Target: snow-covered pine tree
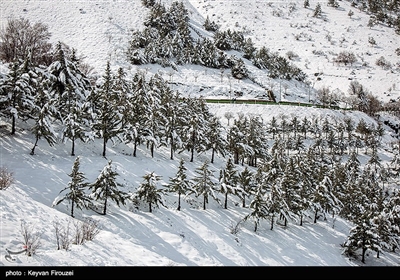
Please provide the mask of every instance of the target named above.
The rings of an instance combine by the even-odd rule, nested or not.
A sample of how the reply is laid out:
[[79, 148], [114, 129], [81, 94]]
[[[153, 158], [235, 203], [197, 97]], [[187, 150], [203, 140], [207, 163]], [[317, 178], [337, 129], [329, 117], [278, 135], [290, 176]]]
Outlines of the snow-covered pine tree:
[[119, 98], [118, 92], [114, 89], [113, 78], [110, 67], [110, 63], [108, 60], [101, 85], [94, 91], [92, 91], [90, 96], [88, 99], [94, 108], [93, 113], [94, 113], [92, 127], [95, 135], [103, 140], [103, 147], [102, 156], [106, 157], [106, 148], [108, 141], [120, 136], [122, 117], [117, 107], [117, 102]]
[[226, 164], [225, 168], [221, 170], [219, 182], [220, 188], [220, 192], [225, 195], [224, 205], [224, 209], [228, 209], [228, 196], [229, 194], [233, 194], [238, 196], [241, 194], [242, 190], [238, 185], [238, 177], [236, 168], [231, 157], [229, 157], [226, 163]]
[[400, 214], [400, 191], [397, 189], [393, 189], [390, 193], [387, 202], [387, 204], [385, 204], [385, 212], [387, 213], [387, 217], [390, 223], [390, 243], [389, 245], [391, 246], [390, 250], [394, 253], [396, 249], [400, 248]]
[[152, 90], [147, 92], [150, 107], [148, 108], [149, 112], [146, 118], [144, 123], [147, 129], [147, 135], [145, 135], [146, 146], [150, 149], [151, 155], [154, 158], [154, 149], [159, 146], [161, 141], [163, 130], [163, 125], [162, 120], [163, 118], [161, 110], [161, 96], [163, 92], [166, 85], [163, 79], [158, 75], [156, 75], [151, 78], [149, 82], [149, 86]]
[[162, 197], [161, 192], [162, 194], [162, 190], [157, 187], [157, 182], [161, 180], [161, 176], [158, 175], [153, 172], [150, 173], [148, 173], [143, 176], [143, 181], [139, 186], [136, 192], [137, 197], [140, 199], [144, 200], [149, 206], [149, 212], [152, 213], [153, 207], [152, 207], [154, 204], [158, 208], [159, 204], [163, 205]]
[[284, 206], [281, 210], [281, 218], [283, 218], [285, 227], [287, 224], [288, 220], [297, 220], [297, 218], [302, 216], [302, 212], [300, 192], [303, 182], [300, 180], [302, 177], [296, 161], [292, 156], [286, 164], [283, 175], [280, 179], [280, 183], [279, 187], [282, 192], [282, 196], [285, 202]]
[[90, 184], [86, 180], [84, 173], [80, 171], [80, 157], [76, 157], [76, 158], [73, 164], [72, 171], [68, 175], [71, 179], [67, 187], [60, 191], [60, 193], [67, 191], [67, 193], [62, 197], [57, 197], [53, 203], [53, 207], [61, 203], [62, 201], [67, 200], [71, 202], [71, 211], [70, 213], [71, 217], [74, 217], [74, 212], [75, 206], [80, 209], [87, 208], [87, 204], [91, 201], [90, 197], [86, 194], [86, 190]]
[[181, 195], [185, 195], [189, 193], [192, 189], [191, 181], [187, 179], [187, 175], [186, 173], [187, 169], [185, 166], [185, 162], [183, 158], [181, 158], [177, 172], [175, 176], [170, 178], [169, 183], [165, 186], [168, 188], [168, 192], [178, 193], [178, 203], [177, 210], [180, 211], [181, 207]]
[[275, 139], [275, 136], [278, 132], [278, 124], [277, 120], [275, 116], [272, 116], [270, 123], [268, 124], [267, 131], [270, 134], [272, 134], [272, 139]]
[[249, 196], [253, 194], [254, 188], [253, 175], [253, 171], [252, 173], [247, 166], [241, 171], [238, 174], [237, 182], [242, 191], [241, 192], [242, 207], [246, 207], [246, 197], [251, 197]]
[[208, 139], [206, 146], [206, 150], [211, 150], [211, 163], [214, 163], [214, 157], [215, 153], [219, 154], [224, 157], [226, 157], [225, 156], [227, 152], [226, 146], [227, 148], [227, 143], [226, 138], [224, 134], [224, 129], [220, 122], [219, 118], [215, 116], [211, 116], [209, 120], [209, 124], [208, 128], [206, 132], [207, 134], [206, 138]]
[[149, 95], [147, 93], [150, 89], [148, 84], [143, 73], [136, 72], [133, 78], [132, 83], [132, 95], [129, 102], [133, 106], [130, 113], [123, 116], [125, 120], [124, 125], [123, 138], [126, 144], [133, 143], [133, 156], [136, 157], [137, 155], [137, 148], [141, 143], [145, 141], [145, 136], [149, 134], [148, 129], [146, 123], [146, 118], [149, 113], [150, 107], [150, 100], [148, 99]]
[[166, 84], [162, 89], [160, 104], [160, 112], [159, 116], [160, 120], [160, 133], [161, 137], [160, 141], [160, 145], [166, 146], [170, 146], [170, 159], [173, 160], [175, 151], [181, 146], [181, 128], [184, 123], [184, 116], [182, 116], [181, 107], [179, 101], [181, 97], [178, 91], [173, 92]]
[[27, 66], [29, 62], [27, 58], [25, 62], [18, 62], [16, 61], [10, 64], [10, 71], [6, 74], [4, 79], [0, 80], [0, 114], [11, 118], [12, 125], [11, 128], [11, 135], [14, 135], [16, 131], [16, 119], [27, 119], [34, 106], [33, 104], [34, 96], [34, 88], [32, 85], [32, 71]]
[[259, 186], [252, 200], [249, 205], [249, 209], [251, 209], [251, 212], [245, 216], [243, 220], [246, 221], [251, 218], [254, 222], [254, 232], [256, 232], [260, 223], [261, 218], [262, 219], [267, 219], [268, 215], [268, 214], [265, 197], [265, 190], [263, 190], [262, 186]]
[[285, 203], [281, 190], [279, 186], [279, 179], [271, 184], [270, 189], [266, 196], [265, 201], [266, 199], [265, 203], [267, 214], [270, 218], [271, 222], [270, 230], [273, 230], [274, 225], [276, 217], [281, 213], [281, 209], [285, 209], [286, 208]]
[[257, 167], [257, 160], [260, 159], [264, 161], [268, 159], [270, 155], [268, 149], [269, 149], [268, 144], [266, 132], [262, 119], [259, 115], [251, 115], [249, 118], [249, 122], [246, 135], [248, 145], [252, 150], [253, 152], [248, 159], [248, 163], [250, 166]]
[[72, 141], [71, 152], [71, 156], [75, 156], [75, 143], [78, 138], [85, 143], [88, 139], [90, 124], [90, 116], [88, 110], [87, 98], [92, 88], [89, 78], [81, 71], [79, 66], [80, 62], [76, 55], [76, 50], [69, 51], [60, 41], [56, 46], [53, 62], [47, 67], [45, 73], [49, 81], [49, 93], [52, 98], [57, 111], [56, 118], [62, 123], [62, 140], [68, 139]]
[[300, 132], [304, 133], [303, 134], [304, 139], [307, 139], [307, 132], [309, 131], [311, 124], [311, 123], [307, 117], [308, 116], [304, 116], [304, 117], [301, 121], [300, 128]]
[[102, 170], [99, 175], [96, 179], [88, 188], [92, 191], [91, 196], [96, 200], [103, 200], [103, 210], [102, 215], [106, 215], [108, 202], [109, 199], [113, 200], [118, 205], [123, 204], [124, 206], [127, 194], [119, 189], [123, 185], [117, 182], [117, 178], [119, 175], [117, 171], [113, 169], [112, 160], [109, 160]]
[[202, 196], [203, 198], [203, 210], [206, 210], [206, 206], [209, 202], [208, 198], [211, 197], [218, 201], [218, 199], [215, 193], [216, 187], [215, 178], [213, 174], [214, 172], [210, 170], [209, 161], [206, 160], [201, 166], [195, 169], [195, 175], [192, 179], [193, 183], [194, 181], [193, 187], [193, 191], [197, 197]]
[[190, 162], [193, 162], [195, 152], [201, 152], [206, 150], [206, 145], [208, 140], [206, 132], [209, 126], [209, 121], [211, 117], [211, 114], [203, 98], [185, 98], [182, 104], [183, 108], [182, 109], [186, 117], [185, 123], [182, 129], [182, 148], [181, 152], [185, 150], [189, 151], [191, 155]]
[[46, 78], [42, 75], [40, 75], [40, 80], [39, 84], [34, 101], [34, 107], [32, 111], [32, 114], [34, 117], [35, 122], [31, 130], [35, 137], [35, 142], [33, 147], [31, 150], [30, 155], [34, 155], [37, 144], [40, 139], [44, 138], [50, 146], [54, 146], [56, 144], [58, 136], [54, 128], [54, 116], [56, 113], [56, 109], [53, 105], [51, 98], [47, 90]]

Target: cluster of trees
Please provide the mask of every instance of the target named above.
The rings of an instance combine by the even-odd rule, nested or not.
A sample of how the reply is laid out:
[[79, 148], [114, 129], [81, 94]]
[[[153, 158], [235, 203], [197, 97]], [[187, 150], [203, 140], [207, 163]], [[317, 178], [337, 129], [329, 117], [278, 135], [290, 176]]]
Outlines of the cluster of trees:
[[351, 0], [351, 5], [358, 8], [363, 11], [366, 11], [372, 14], [370, 17], [369, 26], [372, 26], [378, 23], [385, 24], [389, 26], [394, 27], [396, 33], [400, 35], [400, 4], [398, 0], [381, 1], [377, 0]]
[[[64, 190], [70, 191], [63, 199], [76, 200], [76, 205], [85, 205], [87, 197], [104, 201], [104, 216], [108, 197], [123, 204], [127, 199], [136, 204], [142, 202], [148, 205], [150, 213], [154, 207], [164, 206], [163, 197], [171, 193], [178, 196], [177, 210], [181, 210], [181, 197], [195, 196], [202, 199], [202, 207], [205, 211], [210, 198], [222, 204], [224, 209], [228, 209], [228, 202], [239, 199], [241, 206], [249, 210], [241, 221], [254, 221], [254, 232], [263, 220], [269, 221], [271, 231], [276, 223], [286, 226], [289, 221], [303, 226], [304, 219], [310, 219], [315, 223], [320, 219], [326, 220], [328, 215], [337, 215], [350, 221], [354, 224], [346, 241], [342, 244], [346, 255], [356, 257], [360, 254], [364, 263], [366, 250], [377, 251], [377, 257], [385, 250], [395, 251], [400, 245], [400, 234], [398, 226], [400, 217], [400, 193], [393, 183], [400, 174], [400, 150], [396, 152], [392, 162], [387, 166], [383, 165], [378, 153], [383, 128], [369, 125], [362, 119], [357, 125], [350, 119], [346, 119], [342, 122], [330, 123], [327, 117], [319, 124], [318, 118], [309, 123], [305, 117], [301, 122], [294, 116], [290, 121], [272, 119], [269, 128], [272, 137], [275, 141], [270, 149], [265, 147], [265, 154], [256, 167], [244, 166], [245, 153], [241, 154], [242, 162], [235, 163], [235, 158], [229, 153], [224, 167], [218, 171], [213, 168], [208, 160], [195, 169], [195, 174], [192, 178], [188, 177], [185, 161], [181, 159], [175, 175], [161, 186], [160, 182], [162, 178], [153, 172], [144, 175], [143, 180], [134, 193], [125, 193], [117, 189], [120, 184], [116, 183], [117, 173], [111, 171], [111, 161], [104, 169], [94, 183], [90, 184], [85, 183], [82, 174], [78, 172], [79, 160], [75, 161], [69, 185]], [[360, 152], [362, 147], [370, 157], [363, 166], [360, 161]], [[248, 118], [240, 116], [231, 127], [244, 126]], [[80, 189], [85, 188], [92, 189], [92, 194], [88, 196]], [[304, 145], [303, 139], [314, 140], [308, 145]], [[253, 158], [249, 157], [247, 162], [251, 163]], [[261, 129], [254, 126], [255, 131]]]
[[227, 55], [225, 51], [236, 50], [243, 53], [243, 58], [250, 60], [253, 64], [262, 69], [267, 68], [270, 72], [270, 77], [275, 78], [296, 79], [300, 81], [305, 81], [306, 75], [302, 71], [291, 63], [286, 58], [270, 52], [265, 47], [258, 51], [251, 40], [244, 37], [243, 32], [230, 30], [220, 31], [215, 23], [210, 21], [208, 17], [204, 24], [205, 29], [213, 31], [214, 35], [212, 39], [205, 37], [201, 35], [196, 39], [191, 36], [188, 12], [183, 3], [174, 1], [168, 9], [162, 3], [145, 1], [145, 5], [151, 9], [144, 23], [145, 27], [143, 31], [134, 31], [127, 52], [128, 58], [131, 63], [136, 64], [156, 63], [165, 66], [175, 66], [175, 64], [196, 64], [208, 67], [225, 69], [230, 68], [232, 72], [232, 76], [238, 79], [246, 78], [248, 75], [248, 71], [245, 66], [243, 59], [233, 55]]

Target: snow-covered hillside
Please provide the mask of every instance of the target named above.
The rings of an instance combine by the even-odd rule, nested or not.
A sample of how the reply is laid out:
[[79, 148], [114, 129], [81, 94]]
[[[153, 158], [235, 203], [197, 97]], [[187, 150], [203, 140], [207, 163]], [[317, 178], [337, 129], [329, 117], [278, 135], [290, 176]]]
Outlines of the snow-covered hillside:
[[[71, 143], [59, 141], [52, 148], [44, 140], [40, 140], [35, 155], [29, 155], [35, 139], [30, 130], [32, 123], [18, 120], [16, 135], [10, 135], [10, 120], [0, 119], [0, 165], [13, 172], [15, 183], [5, 190], [0, 190], [0, 266], [9, 267], [128, 266], [338, 266], [342, 267], [363, 266], [400, 266], [400, 254], [384, 251], [378, 259], [375, 252], [369, 251], [365, 264], [344, 255], [342, 245], [353, 225], [345, 219], [328, 215], [326, 220], [320, 219], [314, 224], [312, 217], [305, 217], [303, 225], [291, 222], [286, 226], [278, 222], [271, 231], [269, 220], [262, 220], [256, 233], [252, 221], [237, 224], [250, 210], [241, 206], [241, 200], [233, 194], [227, 209], [210, 198], [206, 211], [202, 209], [201, 199], [190, 196], [182, 198], [182, 211], [176, 211], [178, 195], [172, 194], [164, 197], [165, 203], [151, 213], [142, 204], [140, 208], [131, 201], [119, 207], [111, 201], [106, 216], [87, 209], [75, 209], [75, 218], [70, 217], [71, 205], [65, 202], [53, 207], [53, 202], [67, 185], [75, 157], [70, 156]], [[350, 81], [358, 80], [383, 101], [398, 100], [400, 96], [399, 59], [394, 50], [400, 46], [400, 37], [390, 28], [379, 25], [372, 28], [367, 27], [369, 16], [351, 7], [349, 1], [340, 1], [340, 8], [329, 7], [322, 0], [323, 19], [312, 17], [312, 11], [318, 1], [310, 1], [310, 8], [303, 8], [303, 0], [283, 1], [248, 0], [244, 1], [181, 0], [190, 11], [190, 23], [206, 36], [212, 36], [201, 28], [206, 16], [219, 24], [221, 29], [244, 30], [258, 47], [265, 46], [285, 56], [290, 50], [299, 56], [292, 62], [307, 73], [312, 87], [297, 81], [270, 79], [265, 71], [247, 64], [253, 76], [278, 93], [280, 100], [306, 101], [315, 99], [316, 90], [326, 87], [346, 95]], [[205, 96], [209, 98], [233, 98], [236, 92], [242, 92], [242, 98], [262, 98], [266, 90], [248, 79], [235, 80], [219, 70], [192, 65], [179, 66], [177, 71], [157, 65], [133, 66], [127, 60], [125, 54], [132, 30], [141, 29], [148, 10], [139, 0], [94, 0], [86, 1], [64, 0], [0, 0], [0, 29], [5, 26], [8, 19], [22, 17], [48, 24], [52, 42], [61, 41], [76, 49], [101, 76], [109, 59], [114, 72], [120, 66], [133, 75], [139, 68], [149, 75], [158, 73], [176, 90], [187, 96]], [[77, 142], [75, 154], [81, 158], [81, 170], [90, 182], [94, 181], [110, 159], [119, 174], [118, 180], [126, 192], [135, 192], [148, 171], [161, 176], [160, 187], [176, 174], [180, 158], [185, 159], [188, 176], [193, 177], [196, 171], [210, 156], [210, 151], [196, 155], [194, 162], [189, 162], [190, 154], [184, 150], [171, 161], [167, 147], [157, 148], [152, 158], [145, 145], [139, 146], [138, 157], [132, 157], [132, 146], [121, 143], [107, 145], [107, 159], [101, 156], [102, 140], [96, 138], [94, 142]], [[349, 117], [356, 125], [361, 119], [377, 127], [377, 120], [359, 111], [322, 109], [281, 105], [223, 104], [209, 104], [210, 112], [219, 117], [224, 127], [228, 127], [227, 111], [236, 117], [240, 114], [260, 116], [265, 123], [271, 122], [272, 118], [289, 119], [293, 117], [335, 121], [339, 122]], [[100, 230], [94, 239], [81, 245], [71, 244], [68, 250], [57, 250], [56, 229], [69, 230], [71, 235], [80, 226], [79, 222], [89, 218], [97, 222]], [[33, 234], [38, 234], [41, 243], [35, 255], [29, 256], [22, 254], [7, 256], [6, 249], [17, 251], [22, 250], [23, 238], [21, 230], [26, 224]], [[391, 147], [399, 143], [393, 130], [385, 125], [379, 155], [385, 166], [393, 159], [394, 153]], [[342, 49], [355, 52], [359, 61], [352, 66], [339, 66], [331, 61]], [[217, 156], [211, 168], [217, 178], [226, 161], [225, 157]], [[374, 65], [381, 55], [392, 61], [392, 69], [386, 70]], [[382, 112], [381, 119], [400, 123], [399, 117]], [[362, 153], [360, 160], [363, 165], [369, 160], [370, 156]], [[368, 42], [370, 36], [376, 38], [377, 46], [371, 46]], [[351, 8], [355, 14], [350, 18], [347, 13]], [[246, 164], [236, 166], [242, 171]], [[162, 0], [168, 5], [173, 0]], [[2, 65], [0, 72], [7, 67]]]
[[[208, 17], [219, 25], [221, 30], [235, 30], [245, 32], [246, 38], [251, 38], [256, 47], [265, 47], [285, 57], [290, 50], [295, 56], [292, 62], [306, 73], [311, 87], [291, 81], [268, 78], [265, 71], [253, 70], [253, 76], [273, 90], [280, 100], [314, 101], [315, 90], [325, 87], [340, 95], [347, 95], [350, 81], [357, 80], [382, 101], [397, 100], [400, 96], [399, 57], [394, 51], [400, 46], [400, 36], [395, 34], [394, 29], [381, 25], [368, 28], [369, 15], [351, 6], [349, 1], [340, 1], [340, 8], [326, 6], [327, 1], [310, 1], [310, 8], [303, 8], [303, 0], [289, 1], [236, 1], [184, 0], [185, 7], [189, 10], [190, 21], [193, 27], [201, 31], [204, 36], [213, 36], [203, 29], [204, 20]], [[143, 21], [148, 11], [139, 0], [95, 1], [48, 1], [2, 0], [0, 27], [4, 27], [8, 19], [23, 17], [35, 22], [40, 21], [48, 25], [54, 42], [61, 41], [76, 49], [101, 76], [108, 59], [115, 69], [121, 66], [128, 70], [136, 71], [137, 67], [129, 64], [125, 54], [132, 31], [143, 29]], [[266, 91], [248, 80], [229, 79], [225, 72], [223, 79], [219, 70], [200, 67], [183, 66], [177, 72], [170, 68], [154, 67], [153, 64], [139, 67], [153, 73], [159, 72], [166, 79], [182, 85], [192, 84], [194, 80], [198, 81], [201, 89], [184, 87], [184, 91], [190, 94], [229, 97], [229, 92], [241, 92], [244, 97], [261, 97]], [[355, 53], [358, 61], [351, 66], [340, 66], [333, 62], [335, 57], [343, 50]], [[381, 56], [390, 61], [392, 66], [390, 69], [383, 69], [374, 63]], [[316, 18], [312, 16], [317, 3], [322, 3], [323, 18]], [[371, 45], [368, 41], [370, 37], [375, 39], [377, 45]], [[162, 0], [163, 4], [168, 5], [174, 1]], [[354, 16], [348, 17], [349, 9], [354, 12]]]

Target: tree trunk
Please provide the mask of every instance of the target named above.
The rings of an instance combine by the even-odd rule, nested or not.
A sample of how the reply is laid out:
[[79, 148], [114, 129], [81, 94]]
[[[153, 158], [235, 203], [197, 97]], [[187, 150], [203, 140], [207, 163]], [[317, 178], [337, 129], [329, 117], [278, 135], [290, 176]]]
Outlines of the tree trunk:
[[214, 156], [215, 150], [216, 149], [212, 148], [211, 162], [212, 163], [214, 163]]
[[318, 211], [316, 209], [314, 217], [314, 223], [318, 222], [317, 221], [317, 215]]
[[300, 226], [304, 225], [303, 224], [303, 216], [301, 213], [300, 218]]
[[227, 209], [227, 205], [228, 195], [228, 191], [227, 193], [226, 191], [225, 196], [224, 208]]
[[150, 201], [149, 204], [149, 212], [152, 213], [152, 205]]
[[170, 155], [170, 159], [173, 160], [174, 159], [173, 154], [174, 156], [174, 149], [173, 148], [174, 144], [172, 136], [171, 138], [171, 142]]
[[75, 151], [74, 153], [75, 149], [75, 137], [73, 136], [71, 140], [72, 140], [72, 143], [71, 156], [75, 156]]
[[206, 210], [206, 197], [204, 194], [203, 199], [203, 210]]
[[102, 156], [105, 157], [106, 155], [106, 149], [107, 139], [105, 138], [103, 138], [103, 149]]
[[154, 155], [154, 143], [151, 143], [150, 149], [151, 151], [151, 156], [153, 159]]
[[16, 131], [16, 127], [15, 129], [16, 125], [16, 119], [13, 113], [12, 120], [12, 126], [11, 135], [14, 135]]
[[137, 146], [137, 142], [135, 139], [134, 143], [133, 152], [133, 156], [136, 157]]
[[190, 162], [193, 162], [194, 158], [194, 146], [192, 146], [191, 149], [191, 157]]
[[30, 153], [30, 155], [34, 155], [35, 151], [35, 149], [37, 145], [39, 138], [40, 137], [36, 136], [36, 140], [32, 149]]
[[106, 195], [105, 199], [103, 211], [103, 215], [106, 215], [107, 207], [107, 197]]
[[365, 246], [365, 241], [363, 238], [362, 253], [362, 257], [361, 261], [364, 265], [365, 263], [365, 254], [367, 250], [367, 248]]
[[181, 206], [180, 201], [181, 197], [181, 193], [179, 193], [178, 196], [178, 206], [177, 210], [180, 211]]
[[74, 202], [72, 199], [71, 208], [71, 217], [74, 218]]
[[274, 224], [274, 216], [272, 216], [271, 219], [271, 225], [270, 230], [273, 230]]

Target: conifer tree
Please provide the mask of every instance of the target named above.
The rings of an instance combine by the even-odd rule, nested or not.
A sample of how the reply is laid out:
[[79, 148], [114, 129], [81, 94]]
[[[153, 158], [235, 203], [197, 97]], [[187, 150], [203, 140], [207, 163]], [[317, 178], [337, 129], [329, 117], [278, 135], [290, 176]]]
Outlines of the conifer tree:
[[31, 71], [26, 67], [27, 61], [22, 63], [14, 61], [10, 66], [10, 70], [1, 81], [0, 86], [0, 92], [1, 96], [0, 101], [0, 114], [3, 114], [8, 117], [11, 117], [12, 122], [11, 131], [11, 135], [14, 135], [16, 131], [16, 119], [20, 118], [25, 119], [29, 118], [29, 114], [33, 107], [34, 91], [34, 87], [32, 87]]
[[191, 183], [189, 179], [188, 181], [187, 175], [186, 173], [187, 169], [184, 164], [186, 163], [182, 157], [179, 163], [179, 164], [178, 170], [175, 176], [171, 178], [169, 183], [167, 186], [169, 192], [177, 193], [178, 195], [178, 203], [177, 210], [180, 211], [181, 207], [181, 195], [185, 195], [189, 193], [191, 190]]
[[247, 166], [242, 170], [242, 171], [238, 173], [238, 184], [242, 191], [241, 190], [242, 207], [246, 207], [246, 197], [248, 197], [252, 194], [254, 186], [253, 181], [253, 173], [249, 170]]
[[254, 232], [256, 232], [260, 223], [261, 218], [262, 219], [266, 219], [268, 214], [267, 213], [267, 209], [265, 197], [265, 191], [263, 191], [262, 187], [258, 187], [254, 197], [251, 202], [250, 201], [249, 207], [251, 210], [251, 212], [245, 216], [244, 221], [245, 221], [251, 218], [254, 220]]
[[225, 168], [221, 170], [220, 178], [219, 180], [220, 188], [220, 192], [225, 195], [224, 205], [224, 209], [228, 209], [228, 195], [230, 194], [239, 195], [241, 191], [241, 190], [237, 185], [238, 178], [237, 177], [237, 171], [234, 165], [233, 161], [231, 157], [229, 157], [226, 163], [226, 164]]
[[160, 120], [162, 126], [161, 131], [163, 135], [160, 144], [166, 146], [170, 145], [170, 159], [173, 160], [175, 151], [180, 147], [182, 142], [181, 135], [181, 129], [184, 123], [184, 118], [183, 114], [182, 109], [179, 102], [180, 96], [179, 92], [174, 92], [167, 87], [165, 87], [161, 98], [160, 111], [161, 109]]
[[203, 197], [203, 210], [206, 210], [206, 206], [209, 202], [208, 198], [211, 196], [213, 198], [217, 201], [218, 201], [218, 199], [214, 192], [216, 189], [216, 184], [214, 181], [215, 177], [214, 179], [213, 171], [209, 169], [209, 162], [206, 160], [200, 167], [196, 168], [195, 172], [196, 174], [194, 178], [192, 178], [193, 182], [194, 182], [193, 187], [193, 192], [195, 193], [196, 197], [201, 196]]
[[105, 157], [106, 155], [106, 149], [108, 141], [113, 139], [118, 136], [121, 132], [121, 116], [116, 105], [118, 100], [118, 96], [117, 92], [113, 89], [113, 79], [110, 66], [110, 62], [107, 62], [106, 68], [102, 83], [98, 89], [91, 92], [90, 101], [94, 107], [94, 121], [92, 125], [95, 135], [103, 140], [103, 147], [102, 156]]
[[87, 208], [87, 205], [91, 200], [85, 192], [85, 191], [90, 185], [86, 180], [84, 173], [80, 171], [80, 157], [76, 157], [73, 165], [72, 170], [68, 175], [71, 179], [67, 187], [60, 191], [60, 194], [65, 191], [69, 191], [62, 198], [58, 198], [53, 202], [53, 206], [60, 204], [62, 201], [67, 200], [71, 202], [71, 214], [70, 212], [71, 217], [74, 217], [74, 212], [75, 206], [80, 209]]
[[320, 2], [319, 4], [318, 2], [314, 10], [313, 17], [321, 17], [322, 15], [322, 10]]
[[39, 140], [42, 138], [44, 138], [50, 146], [54, 146], [56, 144], [58, 136], [54, 128], [53, 120], [56, 113], [56, 108], [53, 106], [52, 101], [46, 88], [46, 83], [45, 79], [41, 76], [41, 86], [39, 87], [34, 100], [34, 106], [32, 114], [35, 118], [35, 122], [31, 130], [35, 137], [35, 142], [30, 154], [33, 155], [35, 154], [35, 149]]
[[157, 188], [157, 182], [161, 180], [161, 176], [158, 175], [153, 172], [149, 173], [148, 173], [143, 176], [143, 181], [138, 188], [136, 192], [137, 195], [139, 199], [142, 199], [149, 204], [149, 212], [152, 213], [154, 204], [158, 208], [159, 204], [163, 205], [162, 198], [162, 190]]
[[266, 209], [269, 217], [270, 217], [271, 222], [270, 230], [273, 230], [276, 217], [281, 213], [281, 209], [286, 209], [285, 202], [282, 198], [282, 193], [280, 187], [279, 189], [279, 184], [273, 183], [270, 188], [270, 190], [266, 198]]
[[214, 163], [214, 157], [215, 153], [221, 154], [224, 157], [227, 151], [226, 149], [227, 143], [226, 139], [223, 134], [223, 127], [220, 122], [218, 118], [215, 116], [211, 116], [211, 118], [209, 121], [209, 126], [206, 132], [207, 133], [206, 137], [208, 141], [207, 140], [206, 148], [207, 150], [211, 150], [211, 163]]
[[116, 170], [113, 170], [112, 164], [112, 160], [109, 160], [106, 166], [104, 167], [99, 175], [93, 183], [89, 187], [92, 191], [91, 196], [96, 200], [103, 200], [103, 210], [102, 214], [106, 216], [108, 200], [110, 199], [114, 201], [119, 207], [120, 203], [124, 205], [126, 197], [126, 193], [119, 189], [123, 185], [117, 182], [118, 174]]

